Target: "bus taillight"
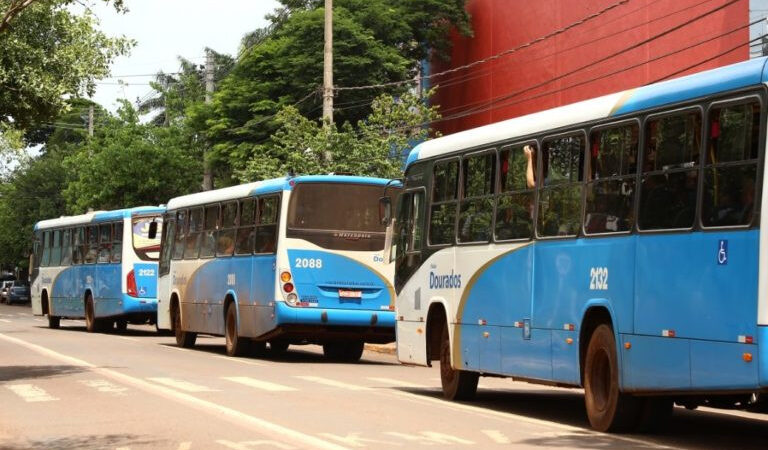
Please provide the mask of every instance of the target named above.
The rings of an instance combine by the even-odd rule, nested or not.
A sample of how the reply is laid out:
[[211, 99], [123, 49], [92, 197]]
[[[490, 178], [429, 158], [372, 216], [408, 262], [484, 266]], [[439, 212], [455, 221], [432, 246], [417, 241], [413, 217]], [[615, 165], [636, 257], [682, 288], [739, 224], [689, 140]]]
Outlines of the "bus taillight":
[[138, 293], [135, 276], [134, 271], [135, 270], [131, 270], [128, 274], [126, 279], [127, 285], [127, 294], [132, 297], [138, 297]]

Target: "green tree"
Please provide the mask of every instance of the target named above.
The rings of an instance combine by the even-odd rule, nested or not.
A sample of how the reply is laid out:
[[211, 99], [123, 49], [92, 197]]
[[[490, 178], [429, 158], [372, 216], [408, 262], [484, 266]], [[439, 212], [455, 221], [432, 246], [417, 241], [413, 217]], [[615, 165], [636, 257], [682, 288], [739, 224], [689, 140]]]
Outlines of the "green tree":
[[388, 95], [379, 96], [373, 103], [373, 110], [370, 116], [353, 127], [347, 122], [339, 128], [334, 125], [324, 126], [321, 122], [308, 119], [301, 115], [295, 107], [287, 106], [276, 116], [279, 127], [266, 143], [257, 146], [254, 152], [260, 156], [249, 161], [243, 170], [237, 172], [239, 180], [245, 182], [283, 176], [287, 174], [338, 173], [395, 178], [401, 176], [404, 156], [414, 144], [427, 138], [430, 131], [422, 125], [440, 117], [436, 107], [427, 107], [423, 99], [413, 94], [407, 94], [397, 99]]
[[[254, 151], [274, 133], [278, 126], [277, 112], [287, 105], [294, 105], [300, 113], [310, 119], [318, 119], [321, 113], [321, 97], [317, 93], [322, 82], [324, 9], [320, 0], [283, 0], [283, 7], [271, 16], [272, 26], [256, 34], [246, 36], [240, 58], [228, 77], [220, 83], [212, 106], [198, 109], [195, 113], [197, 122], [213, 144], [213, 163], [241, 174], [249, 160], [258, 156]], [[441, 54], [450, 44], [448, 30], [452, 27], [469, 34], [468, 17], [464, 9], [465, 0], [429, 0], [423, 3], [404, 0], [337, 0], [334, 5], [334, 81], [337, 86], [354, 86], [406, 81], [417, 75], [419, 61], [433, 48]], [[373, 97], [382, 93], [399, 95], [410, 86], [394, 85], [378, 91], [364, 90], [338, 90], [335, 100], [335, 119], [341, 128], [346, 121], [354, 128], [371, 113]]]
[[71, 174], [71, 179], [64, 191], [68, 212], [74, 214], [81, 213], [89, 209], [114, 209], [141, 205], [166, 203], [170, 198], [195, 191], [199, 185], [201, 170], [199, 157], [189, 143], [188, 138], [179, 127], [159, 127], [139, 123], [137, 111], [124, 101], [117, 118], [113, 118], [73, 154], [64, 158], [64, 166]]
[[2, 27], [0, 31], [0, 123], [11, 123], [19, 129], [25, 130], [35, 123], [50, 122], [67, 107], [67, 99], [93, 94], [95, 90], [95, 81], [109, 75], [109, 66], [116, 57], [127, 53], [133, 42], [123, 37], [112, 38], [97, 30], [98, 22], [94, 15], [87, 10], [76, 16], [68, 6], [74, 1], [64, 0], [35, 1], [31, 0], [0, 0], [0, 8], [3, 12]]

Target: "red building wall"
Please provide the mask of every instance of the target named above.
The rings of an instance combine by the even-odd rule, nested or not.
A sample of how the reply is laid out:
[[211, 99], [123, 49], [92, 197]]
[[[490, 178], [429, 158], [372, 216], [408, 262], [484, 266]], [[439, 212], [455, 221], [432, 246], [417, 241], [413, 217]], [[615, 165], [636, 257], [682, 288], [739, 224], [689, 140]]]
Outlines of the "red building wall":
[[[435, 125], [443, 135], [594, 97], [749, 59], [749, 0], [625, 0], [621, 4], [563, 32], [501, 57], [457, 72], [431, 78], [429, 84], [440, 86], [432, 103], [439, 105], [444, 119]], [[474, 38], [454, 36], [451, 63], [433, 62], [431, 74], [485, 59], [556, 32], [620, 2], [620, 0], [468, 0], [467, 8], [472, 17]]]

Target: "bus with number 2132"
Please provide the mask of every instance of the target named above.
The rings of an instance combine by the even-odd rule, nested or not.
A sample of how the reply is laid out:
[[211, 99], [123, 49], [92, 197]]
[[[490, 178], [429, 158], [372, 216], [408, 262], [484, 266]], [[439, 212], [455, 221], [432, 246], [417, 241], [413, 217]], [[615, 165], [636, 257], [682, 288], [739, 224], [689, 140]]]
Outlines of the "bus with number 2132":
[[394, 243], [398, 359], [405, 364], [427, 365], [439, 359], [443, 394], [450, 399], [470, 399], [475, 393], [480, 375], [502, 376], [559, 386], [584, 387], [587, 416], [593, 428], [603, 431], [651, 430], [664, 423], [676, 404], [692, 408], [701, 405], [749, 408], [768, 388], [768, 235], [761, 223], [766, 210], [765, 155], [768, 66], [762, 58], [500, 122], [422, 143], [409, 154], [396, 220]]

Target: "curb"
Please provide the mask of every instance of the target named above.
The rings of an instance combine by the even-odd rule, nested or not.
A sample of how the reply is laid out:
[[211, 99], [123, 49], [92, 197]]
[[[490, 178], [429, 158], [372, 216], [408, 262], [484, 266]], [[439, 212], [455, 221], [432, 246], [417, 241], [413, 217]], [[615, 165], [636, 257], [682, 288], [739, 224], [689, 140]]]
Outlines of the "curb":
[[381, 344], [374, 344], [366, 343], [364, 349], [370, 351], [386, 354], [390, 354], [394, 355], [396, 352], [396, 347], [395, 343]]

